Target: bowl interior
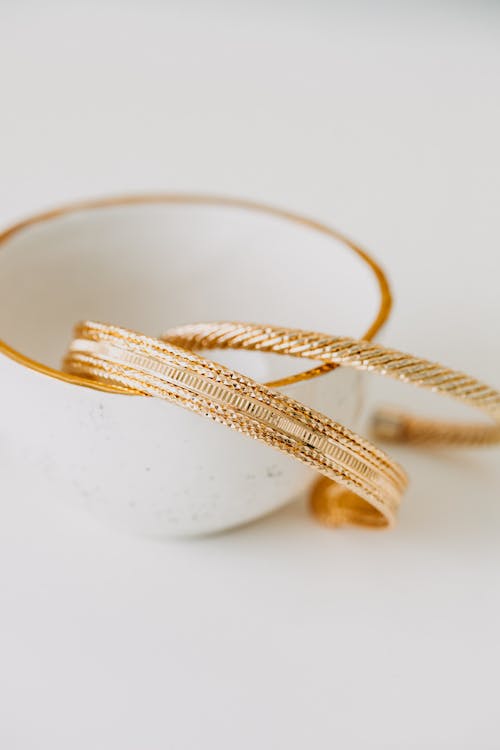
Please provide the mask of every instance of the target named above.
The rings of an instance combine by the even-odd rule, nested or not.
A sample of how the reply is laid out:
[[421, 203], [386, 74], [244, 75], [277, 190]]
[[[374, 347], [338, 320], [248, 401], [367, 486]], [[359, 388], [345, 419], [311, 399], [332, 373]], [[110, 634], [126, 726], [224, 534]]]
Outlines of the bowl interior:
[[[58, 368], [76, 321], [92, 319], [128, 327], [156, 336], [168, 327], [184, 323], [214, 320], [241, 320], [309, 328], [344, 335], [362, 335], [371, 324], [378, 311], [379, 292], [372, 270], [342, 242], [297, 222], [259, 210], [230, 205], [211, 205], [158, 202], [78, 208], [39, 222], [33, 222], [8, 235], [0, 246], [0, 338], [20, 353], [48, 366]], [[304, 363], [234, 352], [218, 357], [258, 378], [272, 378], [304, 369]]]

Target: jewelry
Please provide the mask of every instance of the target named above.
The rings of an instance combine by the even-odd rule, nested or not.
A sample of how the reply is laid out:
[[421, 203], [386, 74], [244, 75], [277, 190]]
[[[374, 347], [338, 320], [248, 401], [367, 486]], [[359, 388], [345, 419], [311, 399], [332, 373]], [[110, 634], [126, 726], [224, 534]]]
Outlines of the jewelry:
[[215, 349], [234, 348], [255, 350], [317, 360], [333, 365], [353, 367], [358, 370], [374, 372], [448, 396], [478, 409], [493, 419], [494, 425], [482, 424], [452, 423], [422, 418], [391, 409], [383, 409], [377, 412], [373, 422], [375, 434], [379, 437], [394, 441], [459, 445], [486, 445], [500, 442], [500, 392], [467, 375], [429, 361], [370, 342], [293, 329], [242, 323], [224, 322], [182, 326], [168, 330], [162, 339], [189, 349]]
[[288, 454], [319, 471], [323, 476], [338, 483], [343, 488], [336, 509], [335, 500], [330, 499], [329, 522], [336, 525], [347, 522], [379, 527], [392, 525], [407, 481], [404, 471], [383, 452], [355, 433], [317, 412], [284, 395], [210, 360], [172, 344], [116, 327], [87, 322], [79, 325], [64, 364], [64, 370], [92, 381], [111, 383], [130, 393], [158, 397], [177, 404], [212, 419]]
[[[81, 212], [118, 206], [169, 204], [229, 207], [268, 215], [317, 232], [341, 243], [360, 258], [368, 267], [375, 277], [379, 293], [379, 301], [375, 318], [362, 337], [370, 341], [386, 322], [392, 306], [392, 299], [387, 279], [383, 270], [369, 254], [354, 242], [339, 232], [314, 220], [296, 214], [292, 212], [237, 198], [230, 198], [207, 195], [175, 194], [161, 194], [126, 196], [89, 200], [63, 206], [26, 219], [0, 232], [0, 250], [9, 240], [27, 229], [62, 216], [77, 215]], [[0, 353], [27, 367], [59, 380], [94, 388], [102, 391], [119, 392], [120, 388], [110, 381], [97, 380], [93, 382], [85, 381], [74, 374], [55, 369], [28, 357], [0, 338]], [[282, 386], [318, 376], [334, 368], [334, 364], [322, 364], [304, 372], [299, 373], [267, 384], [272, 387]]]

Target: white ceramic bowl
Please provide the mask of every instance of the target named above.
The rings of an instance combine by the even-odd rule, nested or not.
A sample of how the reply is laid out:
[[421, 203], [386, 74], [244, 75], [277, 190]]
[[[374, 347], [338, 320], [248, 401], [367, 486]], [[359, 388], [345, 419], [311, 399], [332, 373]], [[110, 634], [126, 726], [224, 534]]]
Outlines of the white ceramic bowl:
[[[117, 324], [156, 336], [171, 325], [217, 319], [234, 319], [287, 325], [361, 336], [379, 313], [381, 276], [377, 282], [372, 268], [324, 227], [292, 215], [239, 201], [164, 195], [96, 201], [68, 207], [33, 218], [6, 230], [0, 237], [0, 408], [1, 412], [0, 443], [8, 447], [0, 458], [2, 475], [23, 464], [31, 474], [33, 491], [43, 499], [55, 496], [75, 502], [131, 531], [155, 535], [193, 535], [223, 529], [257, 518], [304, 494], [314, 479], [314, 472], [293, 459], [179, 407], [153, 399], [125, 396], [80, 386], [58, 369], [76, 321], [90, 319]], [[284, 392], [352, 427], [362, 398], [359, 379], [353, 371], [339, 370], [285, 387]], [[305, 368], [303, 363], [258, 353], [226, 352], [218, 359], [264, 382]]]

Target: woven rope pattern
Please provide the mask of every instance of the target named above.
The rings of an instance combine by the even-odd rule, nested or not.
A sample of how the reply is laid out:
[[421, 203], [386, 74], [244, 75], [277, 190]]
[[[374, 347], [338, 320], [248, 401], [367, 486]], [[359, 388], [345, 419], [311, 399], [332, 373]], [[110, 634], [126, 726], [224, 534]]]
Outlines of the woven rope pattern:
[[482, 445], [500, 443], [500, 392], [472, 377], [430, 361], [384, 347], [376, 343], [299, 330], [230, 322], [182, 326], [167, 331], [163, 338], [175, 344], [193, 349], [233, 348], [262, 351], [316, 360], [339, 366], [348, 366], [360, 370], [373, 372], [447, 396], [478, 409], [492, 417], [496, 424], [451, 423], [417, 417], [400, 412], [382, 410], [375, 416], [374, 425], [377, 434], [387, 439], [460, 445]]

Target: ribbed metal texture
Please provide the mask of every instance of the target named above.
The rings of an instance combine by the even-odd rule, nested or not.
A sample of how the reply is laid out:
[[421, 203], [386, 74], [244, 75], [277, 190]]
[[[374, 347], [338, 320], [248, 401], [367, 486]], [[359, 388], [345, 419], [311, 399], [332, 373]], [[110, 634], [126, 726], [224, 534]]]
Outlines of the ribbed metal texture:
[[340, 366], [346, 366], [364, 371], [373, 372], [447, 396], [478, 409], [493, 418], [495, 424], [476, 424], [447, 422], [418, 417], [394, 410], [381, 410], [375, 415], [374, 426], [377, 435], [386, 439], [411, 442], [459, 445], [486, 445], [500, 442], [500, 392], [470, 376], [424, 359], [384, 347], [377, 343], [293, 329], [231, 322], [217, 322], [182, 326], [167, 331], [162, 338], [178, 345], [193, 349], [224, 349], [231, 348], [261, 351], [310, 359]]
[[[133, 393], [159, 397], [178, 404], [261, 441], [305, 463], [348, 490], [350, 495], [342, 494], [342, 501], [335, 509], [335, 492], [331, 495], [331, 524], [348, 521], [376, 526], [392, 524], [407, 482], [405, 472], [383, 452], [355, 433], [321, 414], [284, 395], [227, 368], [184, 349], [122, 329], [94, 323], [84, 323], [78, 328], [64, 365], [68, 371], [87, 378], [109, 380]], [[345, 497], [351, 497], [351, 513]]]

